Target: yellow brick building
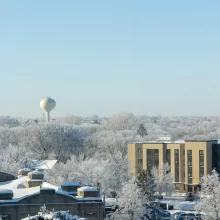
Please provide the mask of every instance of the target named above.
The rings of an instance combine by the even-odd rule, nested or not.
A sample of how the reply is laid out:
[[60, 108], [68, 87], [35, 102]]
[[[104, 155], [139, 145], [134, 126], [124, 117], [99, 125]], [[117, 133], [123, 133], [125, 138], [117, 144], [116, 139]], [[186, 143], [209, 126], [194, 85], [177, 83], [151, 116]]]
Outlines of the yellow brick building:
[[214, 167], [220, 173], [220, 145], [217, 140], [205, 141], [198, 141], [194, 140], [192, 141], [170, 142], [150, 142], [134, 143], [128, 144], [128, 160], [130, 173], [137, 174], [139, 169], [150, 171], [153, 166], [159, 166], [166, 162], [171, 166], [171, 172], [175, 178], [175, 183], [176, 189], [180, 192], [194, 192], [198, 190], [200, 183], [200, 179], [205, 175], [210, 174]]

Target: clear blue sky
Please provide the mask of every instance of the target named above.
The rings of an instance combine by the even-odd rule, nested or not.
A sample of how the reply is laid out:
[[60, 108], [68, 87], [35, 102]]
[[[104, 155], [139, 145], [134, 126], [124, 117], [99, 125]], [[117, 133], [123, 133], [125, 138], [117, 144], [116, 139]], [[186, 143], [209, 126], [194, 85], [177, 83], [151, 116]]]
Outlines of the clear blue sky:
[[97, 114], [101, 116], [106, 116], [124, 111], [132, 112], [136, 114], [159, 115], [220, 115], [220, 1], [194, 0], [179, 1], [113, 0], [109, 1], [99, 0], [76, 1], [72, 0], [42, 0], [32, 1], [28, 0], [16, 1], [5, 0], [0, 2], [0, 97], [1, 103], [0, 114], [27, 117], [39, 117], [42, 112], [39, 106], [39, 101], [46, 96], [52, 96], [57, 102], [57, 108], [51, 113], [55, 116], [65, 116], [66, 114], [85, 115]]

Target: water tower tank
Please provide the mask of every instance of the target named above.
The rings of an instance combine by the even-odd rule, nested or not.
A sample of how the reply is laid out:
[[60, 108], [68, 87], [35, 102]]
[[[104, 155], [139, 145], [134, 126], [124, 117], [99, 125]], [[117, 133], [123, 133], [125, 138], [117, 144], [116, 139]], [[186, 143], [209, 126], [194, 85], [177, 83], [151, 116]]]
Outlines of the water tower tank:
[[46, 113], [46, 122], [49, 122], [50, 118], [50, 111], [51, 111], [55, 108], [56, 104], [55, 100], [51, 98], [47, 97], [43, 99], [40, 101], [40, 106]]

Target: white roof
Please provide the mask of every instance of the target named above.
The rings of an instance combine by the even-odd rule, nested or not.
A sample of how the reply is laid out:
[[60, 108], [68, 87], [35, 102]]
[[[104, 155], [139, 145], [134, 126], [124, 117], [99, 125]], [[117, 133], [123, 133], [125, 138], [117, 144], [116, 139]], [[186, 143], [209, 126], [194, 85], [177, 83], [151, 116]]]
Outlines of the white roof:
[[[27, 176], [24, 176], [20, 178], [12, 181], [6, 182], [1, 182], [0, 185], [0, 190], [6, 190], [4, 189], [12, 190], [13, 192], [13, 199], [20, 199], [22, 197], [36, 193], [40, 191], [40, 187], [25, 188], [25, 181], [27, 178]], [[24, 188], [19, 188], [20, 186]]]
[[23, 169], [19, 169], [19, 171], [24, 171], [29, 172], [34, 171], [32, 169], [28, 168], [21, 168]]
[[33, 174], [40, 175], [44, 174], [44, 172], [36, 170], [28, 173]]
[[97, 187], [83, 186], [85, 187], [81, 187], [76, 190], [80, 191], [98, 191], [98, 188]]
[[[7, 202], [14, 202], [15, 200], [19, 200], [24, 197], [37, 193], [40, 193], [41, 188], [40, 187], [40, 186], [28, 188], [25, 187], [25, 181], [29, 179], [28, 178], [27, 176], [21, 176], [20, 178], [12, 181], [4, 182], [0, 182], [0, 191], [5, 192], [13, 191], [13, 196], [12, 200], [7, 200]], [[44, 182], [41, 187], [47, 189], [45, 188], [55, 189], [56, 193], [68, 195], [68, 193], [64, 191], [59, 187], [46, 182]], [[80, 187], [83, 188], [84, 191], [88, 190], [89, 191], [96, 191], [98, 190], [97, 187]], [[90, 198], [85, 198], [75, 197], [75, 196], [73, 197], [79, 200], [92, 200], [90, 199], [100, 200], [100, 197]], [[0, 203], [4, 203], [6, 201], [4, 200], [0, 200]]]

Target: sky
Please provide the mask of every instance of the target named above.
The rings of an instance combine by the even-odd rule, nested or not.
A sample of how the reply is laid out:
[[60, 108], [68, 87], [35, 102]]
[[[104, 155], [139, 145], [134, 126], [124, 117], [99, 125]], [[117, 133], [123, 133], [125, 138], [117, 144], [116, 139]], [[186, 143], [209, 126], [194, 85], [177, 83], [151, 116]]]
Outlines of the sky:
[[57, 105], [51, 114], [55, 116], [65, 116], [69, 114], [84, 116], [95, 115], [108, 116], [122, 112], [131, 112], [137, 115], [153, 115], [216, 116], [220, 115], [220, 15], [220, 1], [194, 0], [177, 1], [115, 0], [108, 1], [98, 0], [77, 1], [71, 0], [40, 0], [36, 1], [24, 0], [0, 1], [0, 115], [6, 115], [16, 117], [41, 117], [42, 111], [38, 104], [43, 97], [50, 96], [56, 100]]

